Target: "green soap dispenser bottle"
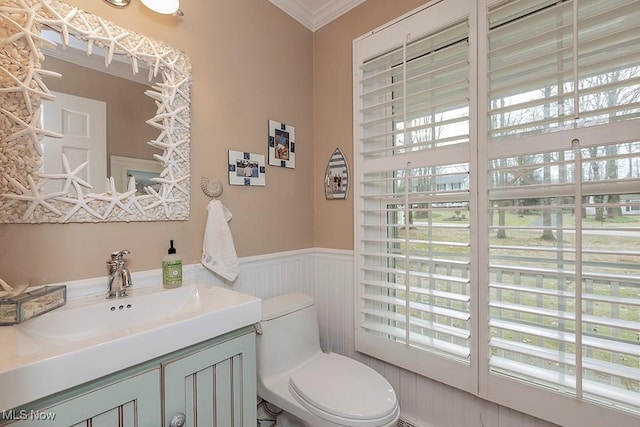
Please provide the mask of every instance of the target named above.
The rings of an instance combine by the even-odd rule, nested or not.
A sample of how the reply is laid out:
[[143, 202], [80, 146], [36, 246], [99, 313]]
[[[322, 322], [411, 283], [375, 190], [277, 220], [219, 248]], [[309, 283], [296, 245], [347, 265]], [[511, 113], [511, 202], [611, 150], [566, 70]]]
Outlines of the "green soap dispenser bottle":
[[163, 280], [163, 287], [166, 289], [176, 288], [182, 285], [182, 261], [181, 256], [176, 254], [176, 250], [174, 247], [174, 241], [170, 239], [170, 246], [168, 250], [168, 254], [163, 258], [162, 266]]

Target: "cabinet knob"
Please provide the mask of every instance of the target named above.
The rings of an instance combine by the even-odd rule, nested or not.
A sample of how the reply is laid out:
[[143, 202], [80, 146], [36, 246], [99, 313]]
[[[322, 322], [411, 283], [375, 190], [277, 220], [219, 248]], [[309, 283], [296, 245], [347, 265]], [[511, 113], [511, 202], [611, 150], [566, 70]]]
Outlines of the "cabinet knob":
[[179, 413], [175, 415], [174, 415], [170, 421], [169, 426], [170, 427], [184, 427], [185, 425], [186, 419], [186, 415], [183, 413]]

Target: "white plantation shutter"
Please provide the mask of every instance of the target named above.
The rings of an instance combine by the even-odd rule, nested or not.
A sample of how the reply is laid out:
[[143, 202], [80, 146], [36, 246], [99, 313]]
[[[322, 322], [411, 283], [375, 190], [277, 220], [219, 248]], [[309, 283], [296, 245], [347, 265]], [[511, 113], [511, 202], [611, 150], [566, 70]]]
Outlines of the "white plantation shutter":
[[[640, 92], [640, 1], [501, 1], [488, 8], [487, 79], [488, 112], [487, 149], [488, 212], [486, 243], [489, 269], [483, 286], [488, 286], [487, 331], [489, 354], [486, 385], [490, 399], [499, 402], [518, 401], [519, 409], [532, 412], [534, 395], [540, 411], [558, 408], [557, 422], [570, 424], [577, 414], [561, 409], [577, 399], [640, 415], [640, 244], [640, 222], [634, 211], [640, 200], [640, 139], [638, 131]], [[593, 423], [598, 410], [593, 407], [581, 414]]]
[[465, 1], [441, 0], [354, 42], [355, 234], [357, 303], [356, 342], [357, 350], [505, 406], [566, 426], [640, 425], [640, 23], [640, 0], [481, 0], [475, 10]]
[[[445, 355], [469, 363], [470, 321], [468, 190], [435, 192], [435, 183], [447, 177], [468, 186], [468, 176], [466, 165], [457, 165], [458, 173], [445, 175], [437, 172], [437, 168], [424, 167], [370, 174], [366, 174], [363, 181], [365, 201], [361, 213], [372, 221], [363, 222], [361, 279], [363, 310], [364, 316], [360, 325], [363, 330], [377, 335], [390, 336], [392, 340], [420, 349]], [[451, 223], [435, 222], [433, 217], [447, 211], [452, 219]], [[460, 236], [455, 242], [447, 239], [452, 232]], [[416, 191], [403, 192], [405, 185]], [[390, 192], [380, 192], [386, 185]], [[455, 222], [457, 210], [459, 221]]]
[[[419, 16], [410, 17], [413, 27], [386, 40], [392, 46], [382, 51], [377, 50], [376, 39], [385, 39], [384, 30], [370, 37], [357, 53], [356, 92], [356, 112], [360, 123], [357, 129], [357, 198], [358, 292], [358, 349], [380, 358], [391, 357], [396, 364], [433, 376], [441, 375], [445, 366], [458, 373], [442, 380], [466, 389], [471, 388], [471, 328], [469, 172], [470, 148], [469, 104], [470, 100], [469, 27], [465, 2], [457, 0], [454, 14], [437, 5], [444, 19], [428, 24]], [[431, 363], [424, 363], [424, 357], [437, 358]], [[370, 56], [365, 53], [368, 48], [374, 53]]]
[[[638, 312], [640, 308], [640, 253], [635, 244], [640, 235], [637, 220], [607, 224], [607, 213], [619, 212], [620, 220], [633, 214], [640, 202], [639, 170], [640, 158], [640, 142], [580, 147], [576, 141], [576, 149], [491, 160], [489, 197], [494, 219], [489, 227], [490, 365], [491, 372], [571, 395], [632, 411], [638, 411], [640, 375], [638, 364], [640, 357]], [[537, 218], [522, 225], [502, 226], [495, 218], [503, 214]], [[498, 232], [505, 233], [503, 238], [496, 238]]]
[[635, 119], [640, 111], [640, 100], [637, 95], [640, 88], [640, 32], [637, 27], [640, 20], [640, 8], [637, 1], [622, 0], [530, 1], [501, 1], [490, 8], [488, 18], [488, 91], [490, 110], [489, 138], [493, 141], [515, 136], [546, 133], [563, 129]]

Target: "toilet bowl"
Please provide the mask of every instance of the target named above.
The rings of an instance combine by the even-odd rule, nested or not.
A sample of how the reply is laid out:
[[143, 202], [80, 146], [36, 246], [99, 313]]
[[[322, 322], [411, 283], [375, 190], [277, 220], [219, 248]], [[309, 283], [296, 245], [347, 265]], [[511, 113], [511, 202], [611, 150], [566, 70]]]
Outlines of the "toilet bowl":
[[387, 380], [374, 370], [363, 364], [347, 357], [333, 353], [323, 353], [320, 348], [316, 309], [312, 298], [304, 294], [288, 294], [263, 300], [261, 330], [257, 338], [257, 389], [260, 397], [301, 420], [310, 427], [330, 427], [341, 426], [364, 427], [386, 427], [395, 425], [399, 417], [399, 406], [395, 392]]

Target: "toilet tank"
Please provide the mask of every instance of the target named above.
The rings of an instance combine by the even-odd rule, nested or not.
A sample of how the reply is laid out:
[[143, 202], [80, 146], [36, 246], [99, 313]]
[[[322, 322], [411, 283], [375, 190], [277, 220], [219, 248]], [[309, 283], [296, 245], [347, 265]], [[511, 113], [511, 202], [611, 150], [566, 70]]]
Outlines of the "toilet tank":
[[261, 323], [262, 333], [257, 336], [257, 374], [259, 379], [266, 379], [291, 370], [307, 361], [321, 351], [319, 341], [319, 334], [317, 316], [313, 298], [307, 295], [298, 293], [284, 295], [268, 299], [262, 300], [262, 319]]

